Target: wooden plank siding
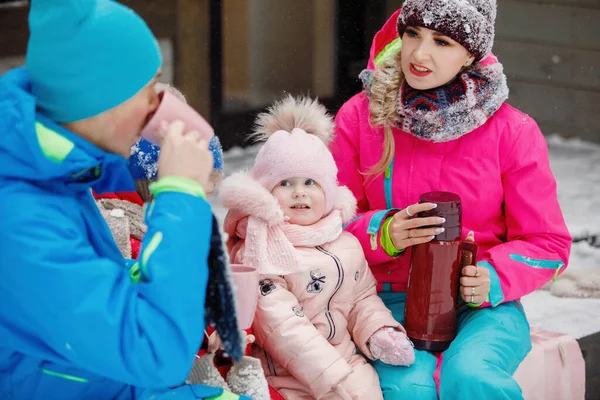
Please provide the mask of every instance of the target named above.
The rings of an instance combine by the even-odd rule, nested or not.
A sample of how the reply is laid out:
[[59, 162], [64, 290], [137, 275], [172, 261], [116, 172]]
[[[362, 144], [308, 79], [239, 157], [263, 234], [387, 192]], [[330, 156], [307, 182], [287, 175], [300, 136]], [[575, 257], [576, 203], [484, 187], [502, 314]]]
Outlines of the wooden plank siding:
[[[600, 9], [600, 2], [597, 0], [519, 0], [519, 2], [524, 2], [536, 4], [565, 6], [585, 8]], [[504, 0], [497, 0], [501, 2]]]
[[210, 0], [177, 0], [177, 19], [175, 39], [175, 84], [185, 95], [189, 104], [209, 120], [211, 113], [211, 68], [210, 29]]
[[[175, 84], [182, 89], [191, 105], [206, 116], [210, 116], [210, 41], [209, 0], [157, 0], [153, 1], [139, 0], [120, 0], [120, 2], [136, 11], [147, 23], [157, 38], [170, 40], [174, 42]], [[10, 7], [0, 9], [0, 57], [20, 57], [25, 55], [29, 35], [27, 19], [29, 10], [28, 6], [21, 7]]]
[[501, 40], [497, 40], [494, 47], [494, 52], [500, 57], [508, 77], [511, 81], [515, 78], [552, 86], [580, 90], [589, 90], [600, 91], [600, 51], [583, 50], [560, 46], [552, 46]]
[[499, 0], [498, 5], [498, 13], [496, 25], [496, 35], [497, 39], [525, 42], [589, 49], [600, 50], [600, 42], [599, 38], [600, 28], [600, 9], [595, 9], [579, 7], [571, 7], [531, 3], [525, 1], [509, 0]]
[[503, 64], [509, 81], [510, 95], [508, 102], [535, 118], [545, 134], [556, 133], [566, 137], [577, 136], [583, 139], [600, 142], [600, 0], [499, 0], [494, 50]]

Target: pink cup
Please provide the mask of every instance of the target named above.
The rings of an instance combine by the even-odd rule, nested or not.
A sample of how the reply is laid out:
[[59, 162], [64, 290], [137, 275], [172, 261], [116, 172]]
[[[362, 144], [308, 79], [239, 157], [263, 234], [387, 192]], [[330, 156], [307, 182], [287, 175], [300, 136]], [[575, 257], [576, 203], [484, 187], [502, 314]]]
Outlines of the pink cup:
[[212, 138], [214, 131], [210, 124], [190, 106], [168, 90], [159, 93], [161, 101], [159, 106], [153, 116], [142, 130], [141, 135], [143, 138], [156, 145], [160, 145], [160, 139], [157, 135], [160, 130], [162, 120], [170, 123], [180, 119], [185, 125], [185, 131], [197, 131], [202, 138], [208, 141]]
[[240, 329], [243, 330], [250, 328], [252, 324], [257, 306], [259, 291], [259, 276], [257, 270], [252, 267], [239, 264], [232, 264], [231, 267], [235, 288], [236, 300], [238, 315], [238, 321]]

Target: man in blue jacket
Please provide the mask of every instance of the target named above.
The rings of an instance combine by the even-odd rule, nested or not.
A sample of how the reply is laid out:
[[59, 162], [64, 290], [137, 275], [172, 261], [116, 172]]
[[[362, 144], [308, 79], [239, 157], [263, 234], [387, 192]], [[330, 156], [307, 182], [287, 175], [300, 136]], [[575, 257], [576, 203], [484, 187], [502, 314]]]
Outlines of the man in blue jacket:
[[157, 42], [143, 20], [129, 9], [111, 0], [32, 0], [29, 19], [30, 35], [25, 66], [0, 76], [0, 399], [173, 399], [238, 398], [219, 389], [198, 385], [183, 385], [203, 336], [205, 294], [212, 213], [202, 191], [212, 169], [212, 157], [204, 141], [175, 121], [164, 138], [159, 163], [159, 179], [151, 188], [156, 198], [147, 211], [147, 229], [139, 262], [132, 265], [122, 257], [92, 197], [91, 188], [109, 187], [123, 170], [132, 145], [139, 139], [139, 132], [159, 103], [154, 86], [162, 62]]

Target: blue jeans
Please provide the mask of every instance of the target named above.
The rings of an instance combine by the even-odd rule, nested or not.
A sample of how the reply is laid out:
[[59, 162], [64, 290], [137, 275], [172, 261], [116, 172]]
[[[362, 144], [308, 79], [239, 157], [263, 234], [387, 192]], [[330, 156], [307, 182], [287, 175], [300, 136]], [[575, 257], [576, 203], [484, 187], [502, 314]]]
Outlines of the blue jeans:
[[[443, 355], [440, 379], [440, 400], [473, 399], [523, 399], [521, 389], [512, 376], [519, 365], [531, 349], [530, 328], [520, 302], [511, 301], [493, 308], [471, 309], [466, 307], [459, 312], [457, 336]], [[378, 373], [385, 400], [413, 400], [438, 400], [438, 395], [433, 376], [436, 369], [437, 359], [431, 352], [416, 350], [416, 361], [410, 368], [393, 366], [377, 361], [372, 364]], [[403, 322], [406, 293], [382, 292], [380, 296], [397, 321]]]

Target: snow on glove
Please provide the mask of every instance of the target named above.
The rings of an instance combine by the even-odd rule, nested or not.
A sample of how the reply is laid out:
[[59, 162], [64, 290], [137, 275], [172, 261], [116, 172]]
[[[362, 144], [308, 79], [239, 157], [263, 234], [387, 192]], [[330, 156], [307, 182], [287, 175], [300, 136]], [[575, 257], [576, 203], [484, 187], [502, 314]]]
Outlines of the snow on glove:
[[369, 348], [374, 358], [378, 359], [387, 364], [398, 366], [409, 366], [413, 364], [415, 360], [414, 348], [412, 343], [405, 333], [389, 327], [384, 327], [375, 332], [371, 337], [369, 341]]

